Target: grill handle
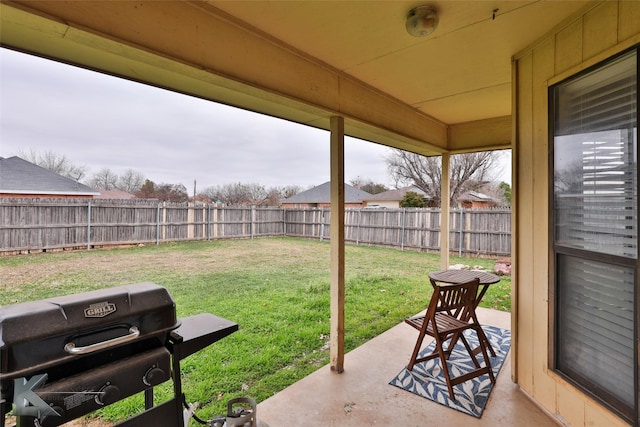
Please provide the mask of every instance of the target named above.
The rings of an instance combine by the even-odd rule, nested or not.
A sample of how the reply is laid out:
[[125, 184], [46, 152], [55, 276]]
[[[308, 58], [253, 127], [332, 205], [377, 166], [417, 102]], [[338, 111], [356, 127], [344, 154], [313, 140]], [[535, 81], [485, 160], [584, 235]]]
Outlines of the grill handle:
[[78, 347], [72, 342], [67, 343], [64, 347], [65, 351], [70, 354], [77, 355], [85, 354], [101, 350], [136, 339], [140, 334], [139, 330], [136, 326], [132, 326], [128, 329], [130, 334], [86, 346]]

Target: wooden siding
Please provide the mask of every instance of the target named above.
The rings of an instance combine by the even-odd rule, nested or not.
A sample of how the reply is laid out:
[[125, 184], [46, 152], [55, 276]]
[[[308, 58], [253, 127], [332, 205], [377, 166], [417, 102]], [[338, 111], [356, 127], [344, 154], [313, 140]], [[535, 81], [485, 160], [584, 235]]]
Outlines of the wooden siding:
[[640, 42], [640, 2], [622, 1], [597, 2], [527, 50], [514, 57], [515, 93], [514, 99], [515, 137], [514, 150], [514, 194], [516, 198], [516, 240], [514, 248], [513, 281], [517, 317], [514, 322], [517, 341], [512, 351], [515, 356], [513, 376], [525, 392], [558, 420], [572, 426], [607, 425], [611, 427], [627, 425], [623, 420], [549, 370], [549, 327], [551, 272], [549, 256], [549, 178], [548, 87], [553, 84]]

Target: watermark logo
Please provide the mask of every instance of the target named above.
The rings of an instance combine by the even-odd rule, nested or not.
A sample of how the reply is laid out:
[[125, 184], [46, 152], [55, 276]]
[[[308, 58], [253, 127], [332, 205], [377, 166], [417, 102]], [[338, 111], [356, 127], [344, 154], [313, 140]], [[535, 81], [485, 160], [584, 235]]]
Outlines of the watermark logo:
[[44, 374], [36, 375], [27, 381], [25, 378], [14, 379], [14, 415], [19, 416], [31, 416], [40, 418], [47, 415], [56, 416], [61, 416], [33, 391], [38, 388], [47, 381], [48, 375]]

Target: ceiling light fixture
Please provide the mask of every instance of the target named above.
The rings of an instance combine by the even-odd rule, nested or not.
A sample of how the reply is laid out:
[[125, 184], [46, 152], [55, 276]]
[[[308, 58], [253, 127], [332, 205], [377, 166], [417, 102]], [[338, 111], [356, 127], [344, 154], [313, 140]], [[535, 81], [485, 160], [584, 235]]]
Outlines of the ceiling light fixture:
[[432, 33], [437, 27], [439, 20], [436, 10], [430, 6], [418, 6], [412, 9], [408, 13], [406, 23], [406, 29], [409, 34], [415, 37], [424, 37]]

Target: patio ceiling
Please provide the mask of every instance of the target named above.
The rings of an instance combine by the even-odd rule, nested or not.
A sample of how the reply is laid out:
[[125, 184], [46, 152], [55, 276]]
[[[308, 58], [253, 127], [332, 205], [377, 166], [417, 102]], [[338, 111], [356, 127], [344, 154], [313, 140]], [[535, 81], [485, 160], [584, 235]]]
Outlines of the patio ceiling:
[[[354, 1], [332, 2], [324, 1], [297, 3], [292, 7], [291, 2], [240, 2], [208, 0], [210, 4], [289, 45], [359, 80], [444, 123], [452, 124], [511, 115], [511, 56], [531, 43], [581, 6], [580, 2], [497, 1], [411, 1], [362, 2]], [[404, 30], [407, 13], [413, 6], [429, 4], [439, 11], [439, 25], [432, 35], [421, 38], [412, 37]]]
[[[511, 147], [511, 56], [524, 49], [589, 3], [584, 1], [292, 1], [207, 1], [183, 2], [116, 2], [2, 1], [0, 41], [2, 45], [247, 109], [329, 130], [329, 118], [337, 114], [345, 118], [345, 131], [348, 135], [425, 154]], [[439, 13], [439, 26], [433, 34], [422, 38], [411, 37], [405, 30], [405, 19], [410, 8], [424, 4], [432, 5]]]

